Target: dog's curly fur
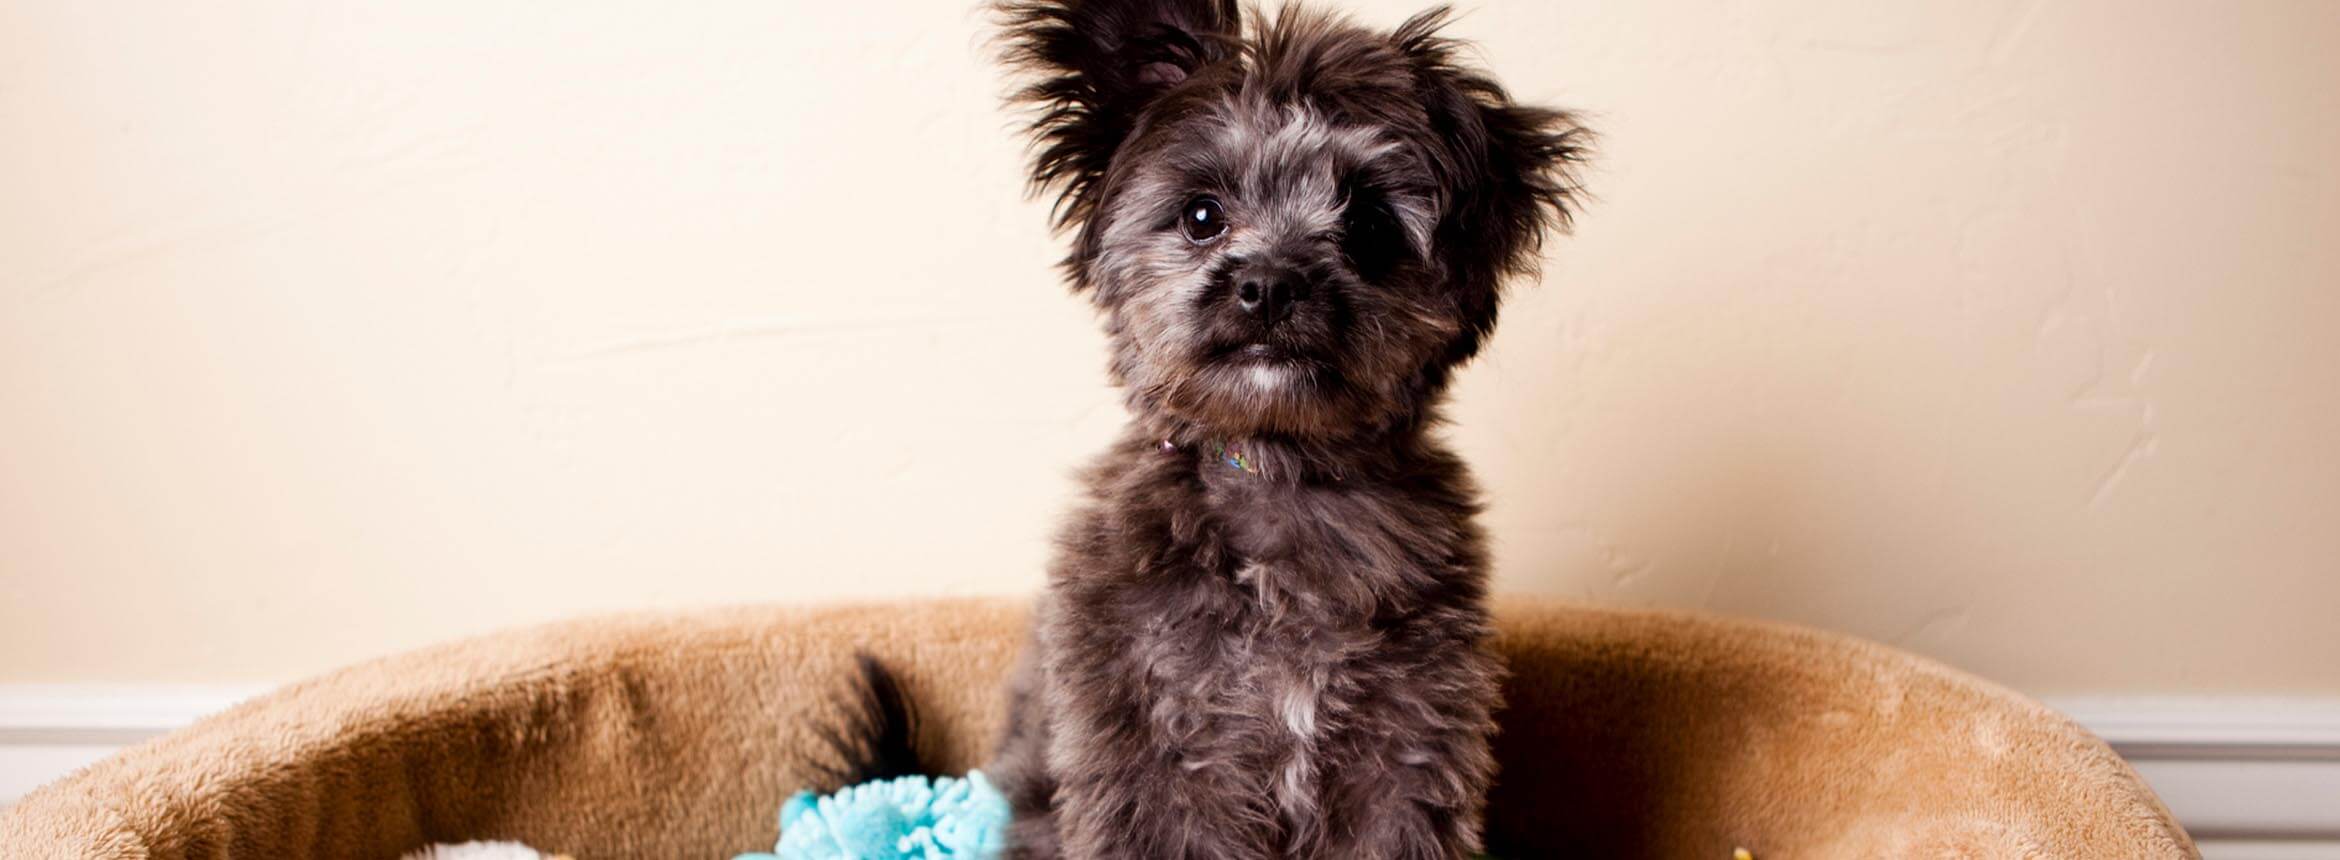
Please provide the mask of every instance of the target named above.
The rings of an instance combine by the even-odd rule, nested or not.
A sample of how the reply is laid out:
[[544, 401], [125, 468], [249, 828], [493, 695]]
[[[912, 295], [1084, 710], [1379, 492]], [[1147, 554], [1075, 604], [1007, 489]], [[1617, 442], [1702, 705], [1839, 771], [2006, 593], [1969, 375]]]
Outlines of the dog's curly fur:
[[1501, 280], [1533, 268], [1542, 235], [1569, 220], [1587, 135], [1569, 113], [1516, 105], [1494, 81], [1461, 65], [1436, 9], [1385, 33], [1298, 8], [1243, 15], [1231, 0], [1004, 0], [1005, 59], [1027, 79], [1015, 98], [1034, 111], [1034, 185], [1056, 194], [1055, 219], [1074, 234], [1067, 275], [1100, 308], [1132, 422], [1086, 473], [1086, 499], [1062, 534], [1029, 661], [1011, 691], [1011, 725], [991, 771], [1016, 806], [1011, 853], [1022, 858], [1462, 858], [1477, 849], [1500, 667], [1486, 649], [1485, 559], [1472, 480], [1430, 432], [1452, 369], [1475, 354], [1495, 323]]

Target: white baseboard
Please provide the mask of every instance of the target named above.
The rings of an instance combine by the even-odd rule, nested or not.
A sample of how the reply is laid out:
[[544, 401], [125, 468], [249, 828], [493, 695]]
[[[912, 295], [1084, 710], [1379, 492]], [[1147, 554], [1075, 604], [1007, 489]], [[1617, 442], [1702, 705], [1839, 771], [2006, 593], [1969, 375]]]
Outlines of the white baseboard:
[[2205, 860], [2333, 860], [2340, 857], [2340, 841], [2324, 840], [2244, 840], [2200, 839], [2196, 843]]
[[[2340, 700], [2224, 697], [2099, 697], [2054, 698], [2048, 702], [2101, 735], [2137, 768], [2202, 845], [2209, 860], [2290, 860], [2294, 858], [2340, 858]], [[26, 792], [121, 748], [176, 728], [264, 690], [249, 686], [109, 685], [0, 685], [0, 807], [13, 802]]]
[[2047, 702], [2104, 738], [2135, 767], [2200, 843], [2208, 860], [2289, 860], [2293, 858], [2340, 858], [2340, 699], [2321, 698], [2096, 696], [2052, 698]]
[[188, 724], [266, 690], [265, 686], [237, 685], [97, 684], [0, 684], [0, 808], [10, 805], [34, 788], [68, 774], [115, 751]]

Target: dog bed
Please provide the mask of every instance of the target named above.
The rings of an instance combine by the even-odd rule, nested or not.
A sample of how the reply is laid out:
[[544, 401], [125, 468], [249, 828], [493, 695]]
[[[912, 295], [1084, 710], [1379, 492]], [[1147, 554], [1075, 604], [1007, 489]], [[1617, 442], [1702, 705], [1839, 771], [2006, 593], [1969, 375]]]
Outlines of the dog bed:
[[[950, 774], [978, 765], [1002, 721], [1001, 681], [1025, 639], [1026, 609], [1015, 602], [950, 601], [821, 609], [759, 608], [601, 618], [509, 632], [376, 661], [280, 690], [120, 754], [33, 793], [0, 817], [0, 856], [12, 858], [395, 857], [433, 843], [501, 838], [576, 857], [724, 858], [773, 845], [780, 803], [836, 763], [822, 731], [839, 723], [858, 648], [893, 667], [922, 716], [917, 743], [930, 766]], [[1499, 648], [1511, 667], [1497, 748], [1502, 769], [1488, 815], [1488, 846], [1501, 857], [1724, 858], [1743, 846], [1759, 858], [1934, 857], [2174, 858], [2199, 856], [2163, 805], [2106, 744], [2044, 706], [1981, 680], [1872, 643], [1792, 627], [1688, 615], [1511, 602], [1498, 606]]]

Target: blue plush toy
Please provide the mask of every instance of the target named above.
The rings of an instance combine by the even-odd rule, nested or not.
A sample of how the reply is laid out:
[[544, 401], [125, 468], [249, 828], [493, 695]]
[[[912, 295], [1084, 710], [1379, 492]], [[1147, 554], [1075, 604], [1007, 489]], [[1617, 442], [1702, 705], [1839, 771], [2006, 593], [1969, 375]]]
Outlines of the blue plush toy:
[[977, 770], [963, 778], [911, 776], [865, 783], [822, 797], [803, 790], [787, 800], [780, 812], [781, 836], [773, 853], [744, 854], [734, 860], [984, 860], [998, 856], [1004, 844], [1011, 811], [1006, 798]]

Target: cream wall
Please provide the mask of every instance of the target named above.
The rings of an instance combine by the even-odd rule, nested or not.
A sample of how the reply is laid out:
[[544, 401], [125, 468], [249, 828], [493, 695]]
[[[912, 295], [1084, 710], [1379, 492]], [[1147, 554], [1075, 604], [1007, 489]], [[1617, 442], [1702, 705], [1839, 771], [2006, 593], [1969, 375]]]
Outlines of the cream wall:
[[[650, 606], [1032, 591], [1071, 469], [1119, 420], [1088, 311], [1054, 282], [1042, 205], [1020, 198], [1019, 160], [969, 0], [912, 3], [0, 2], [0, 681], [272, 681], [449, 636], [576, 613]], [[2036, 692], [2340, 692], [2340, 169], [2340, 3], [1550, 3], [1489, 1], [1455, 26], [1520, 94], [1588, 109], [1606, 135], [1592, 206], [1459, 389], [1454, 438], [1486, 478], [1503, 590], [1619, 604], [1700, 607], [1822, 625], [1902, 644]], [[1361, 16], [1392, 24], [1414, 4], [1376, 1]]]

